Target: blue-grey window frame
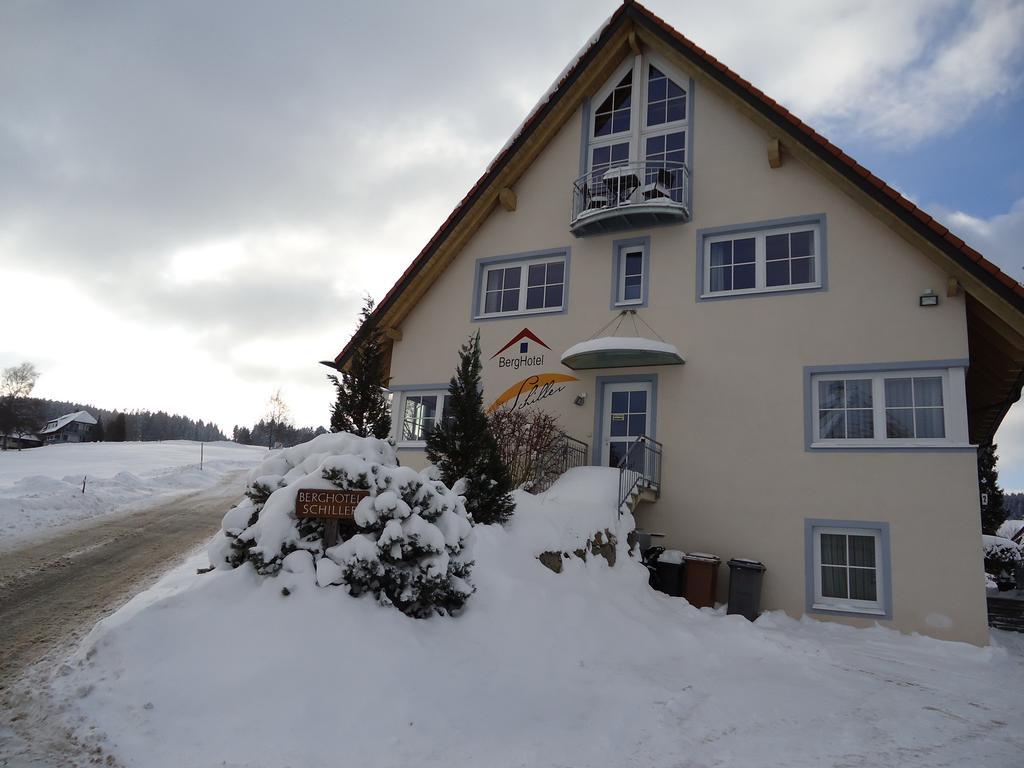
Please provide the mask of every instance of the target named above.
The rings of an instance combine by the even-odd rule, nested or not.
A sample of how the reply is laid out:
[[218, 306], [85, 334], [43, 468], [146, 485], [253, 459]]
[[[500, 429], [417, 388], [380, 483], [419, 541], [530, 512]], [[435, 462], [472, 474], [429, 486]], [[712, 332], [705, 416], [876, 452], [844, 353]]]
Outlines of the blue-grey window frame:
[[848, 447], [837, 443], [826, 446], [814, 446], [814, 420], [817, 416], [813, 412], [813, 377], [822, 374], [847, 374], [893, 372], [911, 372], [918, 370], [961, 368], [969, 368], [970, 360], [966, 358], [954, 359], [904, 361], [879, 363], [818, 365], [803, 367], [804, 411], [804, 433], [805, 451], [818, 453], [841, 452], [941, 452], [955, 451], [975, 452], [978, 446], [953, 444], [949, 445], [896, 445], [888, 446], [881, 440], [877, 446], [854, 445]]
[[[806, 215], [720, 226], [698, 229], [696, 239], [696, 264], [697, 268], [696, 289], [696, 298], [698, 302], [737, 299], [761, 298], [798, 293], [808, 293], [828, 291], [827, 216], [824, 212]], [[798, 226], [806, 224], [817, 226], [819, 233], [819, 242], [818, 269], [820, 277], [819, 285], [803, 287], [794, 287], [775, 289], [761, 289], [740, 293], [705, 294], [705, 240], [709, 237], [757, 232], [771, 229]]]
[[424, 451], [426, 446], [418, 444], [424, 441], [410, 441], [417, 444], [403, 444], [401, 433], [404, 417], [402, 409], [406, 392], [448, 392], [450, 381], [445, 383], [411, 384], [390, 384], [387, 389], [390, 394], [398, 396], [399, 400], [397, 407], [392, 408], [393, 419], [392, 430], [392, 438], [398, 451]]
[[629, 374], [602, 376], [596, 376], [595, 383], [594, 440], [591, 460], [593, 466], [603, 466], [602, 460], [603, 448], [603, 414], [605, 403], [605, 389], [607, 384], [632, 383], [640, 383], [651, 384], [651, 415], [648, 427], [649, 437], [657, 440], [658, 373], [648, 374]]
[[[474, 323], [500, 320], [517, 317], [531, 317], [567, 313], [569, 305], [569, 293], [571, 268], [571, 246], [560, 246], [554, 248], [497, 256], [478, 258], [475, 263], [470, 321]], [[487, 268], [504, 263], [551, 260], [551, 257], [564, 257], [564, 265], [563, 301], [561, 309], [547, 309], [539, 311], [513, 312], [482, 316], [481, 311], [483, 273]], [[526, 285], [521, 283], [520, 290], [525, 291]]]
[[[615, 240], [613, 241], [612, 276], [612, 287], [610, 308], [615, 309], [648, 307], [649, 297], [650, 272], [651, 258], [651, 237], [648, 235]], [[619, 301], [622, 260], [624, 250], [639, 247], [643, 248], [642, 266], [641, 301], [635, 302]]]
[[[806, 613], [857, 617], [880, 620], [889, 620], [893, 619], [891, 548], [889, 523], [878, 521], [861, 521], [830, 519], [804, 518], [805, 544], [805, 599]], [[848, 610], [828, 609], [814, 606], [815, 598], [814, 545], [814, 532], [815, 528], [840, 528], [868, 530], [878, 532], [881, 539], [882, 571], [878, 592], [883, 598], [883, 613], [878, 613]]]

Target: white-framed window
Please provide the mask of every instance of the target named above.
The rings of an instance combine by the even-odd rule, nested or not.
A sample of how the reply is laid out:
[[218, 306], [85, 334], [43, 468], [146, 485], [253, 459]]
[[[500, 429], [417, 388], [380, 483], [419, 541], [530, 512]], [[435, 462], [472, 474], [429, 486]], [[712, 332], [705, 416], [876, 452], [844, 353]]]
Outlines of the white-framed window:
[[799, 289], [813, 289], [822, 287], [822, 227], [817, 223], [809, 222], [798, 224], [704, 235], [702, 256], [703, 282], [702, 297], [737, 295]]
[[813, 576], [813, 596], [812, 609], [883, 615], [887, 614], [886, 597], [886, 581], [890, 575], [885, 572], [884, 537], [882, 528], [829, 526], [819, 525], [812, 528]]
[[618, 255], [618, 275], [616, 305], [620, 306], [639, 305], [644, 302], [644, 290], [647, 277], [645, 273], [646, 264], [645, 245], [631, 245], [620, 247]]
[[492, 317], [504, 315], [541, 313], [559, 311], [565, 309], [567, 269], [565, 253], [556, 253], [520, 260], [504, 260], [480, 266], [479, 292], [476, 317]]
[[445, 390], [402, 391], [400, 400], [397, 441], [402, 447], [423, 447], [431, 431], [449, 415], [450, 395]]
[[592, 101], [595, 106], [589, 124], [587, 153], [589, 181], [593, 194], [605, 194], [605, 173], [614, 167], [643, 162], [642, 187], [645, 197], [664, 197], [682, 203], [685, 194], [689, 117], [689, 79], [659, 57], [645, 51], [624, 61]]
[[810, 378], [811, 448], [902, 447], [968, 447], [964, 367], [899, 369], [813, 373]]

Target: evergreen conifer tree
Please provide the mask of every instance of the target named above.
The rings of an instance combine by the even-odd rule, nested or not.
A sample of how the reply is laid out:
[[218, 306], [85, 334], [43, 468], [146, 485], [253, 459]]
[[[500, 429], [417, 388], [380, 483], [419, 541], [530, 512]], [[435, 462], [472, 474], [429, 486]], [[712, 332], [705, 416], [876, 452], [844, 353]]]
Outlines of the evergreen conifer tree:
[[105, 435], [103, 419], [98, 416], [96, 425], [93, 427], [92, 434], [92, 441], [97, 442], [105, 441]]
[[998, 482], [996, 445], [990, 443], [980, 448], [978, 452], [978, 463], [979, 491], [982, 499], [981, 513], [982, 533], [994, 535], [1006, 518], [1006, 512], [1004, 504], [1004, 493]]
[[109, 427], [106, 431], [106, 440], [114, 442], [122, 442], [126, 440], [127, 436], [127, 421], [125, 413], [115, 411], [114, 415]]
[[365, 335], [353, 354], [349, 371], [341, 371], [341, 379], [334, 375], [327, 376], [336, 389], [336, 400], [333, 405], [330, 423], [332, 432], [347, 432], [363, 437], [371, 436], [382, 439], [389, 435], [391, 428], [390, 407], [384, 392], [387, 382], [384, 373], [384, 350], [380, 331], [368, 322], [374, 306], [372, 298], [366, 296], [361, 313], [361, 324], [358, 333]]
[[451, 488], [460, 478], [464, 482], [459, 491], [466, 496], [466, 508], [476, 523], [505, 523], [514, 512], [514, 503], [510, 494], [511, 482], [507, 467], [503, 463], [483, 407], [480, 336], [478, 331], [460, 350], [459, 366], [449, 385], [449, 398], [443, 419], [427, 436], [427, 459], [438, 467], [443, 482]]

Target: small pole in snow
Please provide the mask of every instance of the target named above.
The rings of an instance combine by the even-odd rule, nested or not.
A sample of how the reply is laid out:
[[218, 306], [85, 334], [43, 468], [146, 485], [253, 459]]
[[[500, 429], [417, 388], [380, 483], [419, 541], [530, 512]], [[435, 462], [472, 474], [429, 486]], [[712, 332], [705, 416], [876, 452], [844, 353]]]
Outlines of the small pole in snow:
[[82, 494], [84, 494], [86, 489], [86, 484], [87, 476], [83, 476], [82, 490]]
[[201, 443], [201, 456], [200, 467], [201, 471], [203, 469], [204, 453], [204, 443]]

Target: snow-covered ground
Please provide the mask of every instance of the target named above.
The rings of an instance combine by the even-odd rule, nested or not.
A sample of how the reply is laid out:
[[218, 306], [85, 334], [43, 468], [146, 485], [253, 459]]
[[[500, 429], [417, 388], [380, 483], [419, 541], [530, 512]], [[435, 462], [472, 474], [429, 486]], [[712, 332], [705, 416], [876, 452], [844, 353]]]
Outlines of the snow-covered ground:
[[1024, 641], [1013, 635], [997, 634], [994, 646], [984, 649], [876, 628], [863, 630], [768, 612], [754, 624], [651, 591], [642, 566], [622, 556], [612, 568], [601, 557], [568, 561], [558, 575], [536, 561], [537, 552], [570, 545], [585, 536], [584, 508], [594, 508], [594, 527], [620, 524], [614, 506], [617, 476], [613, 470], [575, 469], [539, 498], [517, 494], [518, 510], [509, 527], [477, 526], [474, 530], [474, 593], [461, 616], [415, 620], [368, 598], [351, 598], [341, 587], [319, 588], [312, 572], [259, 577], [250, 566], [198, 575], [206, 557], [195, 557], [97, 626], [53, 681], [56, 694], [68, 702], [67, 717], [84, 739], [136, 767], [221, 765], [251, 768], [291, 766], [623, 766], [1020, 766], [1024, 760], [1020, 707], [1024, 681]]
[[[87, 443], [54, 445], [20, 451], [11, 450], [0, 452], [0, 548], [49, 528], [124, 509], [136, 502], [149, 500], [166, 494], [208, 487], [220, 481], [225, 472], [251, 467], [267, 456], [266, 448], [223, 442], [203, 443], [203, 470], [199, 469], [201, 443], [192, 441]], [[83, 476], [86, 480], [86, 492], [82, 493]]]

